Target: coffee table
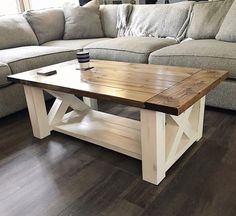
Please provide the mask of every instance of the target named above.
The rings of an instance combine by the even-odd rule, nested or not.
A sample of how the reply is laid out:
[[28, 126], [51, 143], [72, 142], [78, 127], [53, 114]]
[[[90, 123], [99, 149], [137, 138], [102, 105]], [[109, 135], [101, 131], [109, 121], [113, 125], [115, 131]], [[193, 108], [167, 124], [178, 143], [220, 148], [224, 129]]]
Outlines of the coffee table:
[[[157, 185], [164, 179], [166, 172], [194, 142], [202, 138], [205, 101], [205, 95], [227, 77], [228, 72], [224, 71], [154, 65], [95, 60], [91, 60], [91, 64], [94, 68], [87, 71], [77, 70], [77, 61], [71, 61], [9, 76], [8, 80], [23, 84], [33, 131], [34, 136], [41, 139], [48, 136], [54, 130], [104, 147], [138, 159], [142, 160], [142, 171], [144, 180]], [[101, 112], [96, 110], [96, 103], [95, 99], [102, 99], [140, 108], [140, 121], [125, 118]], [[51, 110], [47, 114], [43, 92], [44, 90], [56, 98]], [[48, 77], [37, 75], [37, 71], [42, 70], [48, 71], [57, 69], [57, 74]], [[85, 97], [85, 102], [74, 95]], [[69, 106], [73, 111], [67, 112]]]

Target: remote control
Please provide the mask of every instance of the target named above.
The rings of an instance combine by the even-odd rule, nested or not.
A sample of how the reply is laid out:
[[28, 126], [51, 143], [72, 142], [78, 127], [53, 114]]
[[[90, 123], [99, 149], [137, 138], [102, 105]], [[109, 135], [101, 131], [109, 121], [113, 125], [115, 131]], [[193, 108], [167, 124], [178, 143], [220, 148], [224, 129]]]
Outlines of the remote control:
[[55, 70], [49, 71], [45, 71], [41, 70], [43, 71], [38, 71], [37, 74], [39, 75], [48, 76], [52, 75], [57, 74], [57, 71]]

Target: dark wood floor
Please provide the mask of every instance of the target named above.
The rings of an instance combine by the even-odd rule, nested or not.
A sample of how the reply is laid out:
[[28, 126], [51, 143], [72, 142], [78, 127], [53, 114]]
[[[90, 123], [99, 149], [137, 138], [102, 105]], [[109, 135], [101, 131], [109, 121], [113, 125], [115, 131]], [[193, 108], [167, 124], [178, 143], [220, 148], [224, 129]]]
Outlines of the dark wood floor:
[[[167, 176], [161, 184], [157, 187], [141, 180], [141, 162], [136, 160], [88, 143], [54, 132], [48, 138], [41, 140], [33, 138], [27, 112], [23, 111], [0, 120], [0, 216], [126, 216], [236, 216], [236, 114], [219, 112], [207, 109], [205, 117], [204, 138], [187, 151], [185, 155], [168, 171]], [[104, 104], [102, 109], [115, 114], [138, 119], [138, 113], [135, 109], [112, 104]]]

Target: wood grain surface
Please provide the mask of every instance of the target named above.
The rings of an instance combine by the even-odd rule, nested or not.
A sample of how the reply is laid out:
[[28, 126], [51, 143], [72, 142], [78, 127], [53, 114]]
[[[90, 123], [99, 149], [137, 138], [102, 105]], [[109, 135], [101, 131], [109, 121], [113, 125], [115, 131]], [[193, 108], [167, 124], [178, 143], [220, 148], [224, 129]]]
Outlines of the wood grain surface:
[[227, 78], [227, 73], [223, 71], [218, 71], [202, 70], [197, 73], [178, 83], [174, 86], [164, 91], [150, 99], [146, 102], [145, 107], [151, 109], [157, 110], [168, 113], [171, 113], [175, 115], [179, 115], [208, 93], [209, 91], [215, 87], [222, 81]]
[[[58, 91], [99, 99], [103, 99], [127, 105], [159, 111], [175, 115], [179, 115], [198, 100], [205, 95], [218, 84], [227, 77], [228, 72], [224, 71], [210, 70], [205, 70], [194, 68], [190, 68], [141, 64], [119, 62], [95, 60], [90, 61], [93, 69], [86, 71], [77, 70], [78, 65], [75, 60], [67, 62], [9, 76], [8, 79], [11, 81], [46, 89]], [[48, 77], [36, 74], [40, 70], [49, 71], [57, 69], [57, 74]]]

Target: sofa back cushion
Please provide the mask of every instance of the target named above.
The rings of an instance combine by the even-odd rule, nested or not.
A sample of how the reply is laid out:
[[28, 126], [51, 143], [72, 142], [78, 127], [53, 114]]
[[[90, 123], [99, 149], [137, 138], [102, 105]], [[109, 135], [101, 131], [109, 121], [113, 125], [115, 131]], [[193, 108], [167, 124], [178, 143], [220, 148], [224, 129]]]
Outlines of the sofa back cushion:
[[151, 5], [135, 5], [130, 16], [129, 21], [123, 36], [137, 36], [166, 37], [170, 37], [174, 38], [179, 39], [181, 38], [188, 23], [188, 19], [190, 16], [190, 12], [193, 2], [181, 2], [167, 5], [163, 4], [157, 5], [159, 4]]
[[236, 42], [236, 22], [235, 24], [236, 18], [236, 2], [235, 0], [231, 7], [224, 20], [222, 26], [221, 26], [219, 31], [216, 37], [217, 40], [221, 40], [231, 42]]
[[93, 38], [104, 37], [104, 34], [102, 28], [100, 17], [99, 4], [96, 0], [92, 0], [86, 4], [82, 7], [78, 5], [71, 3], [69, 3], [65, 4], [63, 8], [65, 17], [65, 28], [64, 39], [74, 39], [89, 38]]
[[27, 20], [31, 26], [36, 35], [40, 45], [41, 44], [46, 43], [46, 42], [54, 40], [62, 39], [64, 34], [64, 30], [65, 20], [63, 10], [58, 8], [50, 8], [52, 9], [35, 10], [27, 11], [24, 15], [24, 16]]
[[193, 8], [190, 22], [189, 27], [187, 32], [187, 36], [188, 38], [197, 39], [211, 39], [215, 38], [215, 37], [218, 32], [222, 22], [229, 9], [231, 5], [234, 0], [222, 0], [220, 1], [216, 1], [206, 2], [196, 3]]
[[111, 38], [117, 37], [118, 30], [116, 29], [117, 21], [117, 13], [118, 5], [114, 5], [116, 4], [112, 5], [101, 5], [100, 8], [100, 12], [101, 22], [105, 38], [106, 37], [113, 37]]
[[0, 49], [12, 48], [22, 46], [34, 45], [38, 45], [38, 42], [36, 37], [34, 33], [29, 24], [23, 16], [24, 15], [10, 15], [8, 16], [4, 16], [0, 17]]

